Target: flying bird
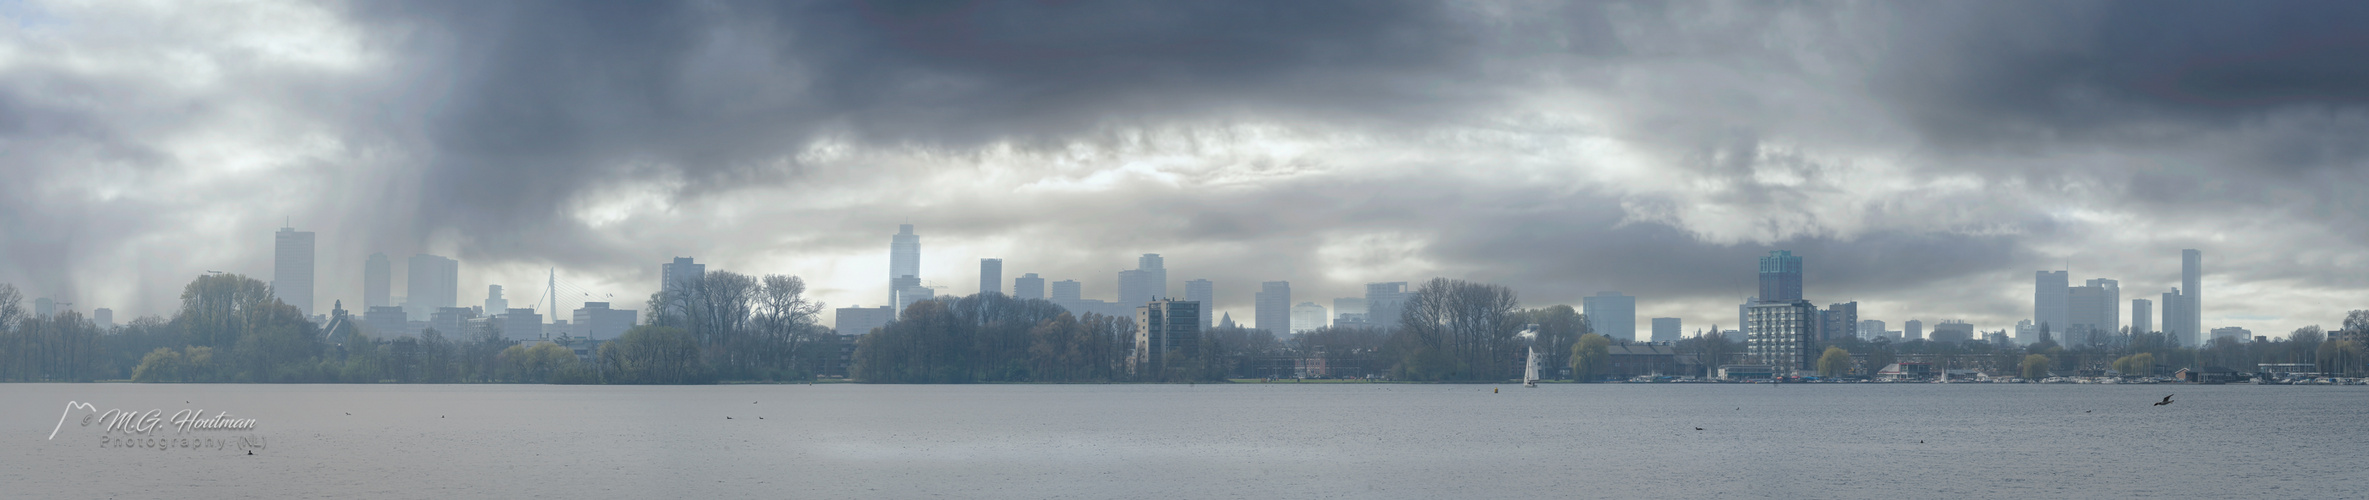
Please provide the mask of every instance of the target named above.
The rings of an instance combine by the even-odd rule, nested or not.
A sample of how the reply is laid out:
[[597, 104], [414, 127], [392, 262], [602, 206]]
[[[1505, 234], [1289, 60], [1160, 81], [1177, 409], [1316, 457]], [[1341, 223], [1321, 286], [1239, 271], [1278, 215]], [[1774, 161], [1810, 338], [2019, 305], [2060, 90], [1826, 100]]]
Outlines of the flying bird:
[[2162, 406], [2170, 404], [2174, 402], [2172, 398], [2174, 395], [2168, 395], [2161, 401], [2157, 402], [2152, 405], [2155, 406]]
[[1695, 427], [1694, 430], [1701, 431], [1705, 429], [1700, 427]]
[[727, 419], [733, 419], [732, 417], [726, 416], [728, 417], [724, 417]]

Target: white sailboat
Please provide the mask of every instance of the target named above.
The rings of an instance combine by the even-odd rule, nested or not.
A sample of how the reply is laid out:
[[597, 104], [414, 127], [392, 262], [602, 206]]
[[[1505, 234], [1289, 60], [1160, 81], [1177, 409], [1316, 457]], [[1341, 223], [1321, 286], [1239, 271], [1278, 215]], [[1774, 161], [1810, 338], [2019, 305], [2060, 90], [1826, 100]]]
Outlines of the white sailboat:
[[1524, 388], [1536, 388], [1539, 378], [1539, 371], [1540, 357], [1537, 348], [1538, 333], [1536, 324], [1530, 324], [1518, 335], [1525, 340], [1527, 348], [1527, 357], [1523, 380]]

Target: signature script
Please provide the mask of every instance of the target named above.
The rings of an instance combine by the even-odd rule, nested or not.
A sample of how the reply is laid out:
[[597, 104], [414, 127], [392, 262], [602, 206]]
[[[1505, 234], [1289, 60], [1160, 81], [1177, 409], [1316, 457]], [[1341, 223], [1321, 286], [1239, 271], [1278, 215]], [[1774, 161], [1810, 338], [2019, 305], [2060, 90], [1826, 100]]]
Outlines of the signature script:
[[87, 411], [79, 424], [86, 427], [96, 424], [101, 425], [104, 433], [118, 433], [126, 435], [150, 435], [169, 428], [178, 433], [186, 433], [195, 430], [254, 430], [257, 419], [233, 417], [224, 410], [208, 417], [203, 409], [184, 409], [168, 414], [160, 410], [134, 411], [111, 409], [101, 412], [92, 403], [69, 401], [49, 439], [53, 440], [65, 421], [78, 409]]

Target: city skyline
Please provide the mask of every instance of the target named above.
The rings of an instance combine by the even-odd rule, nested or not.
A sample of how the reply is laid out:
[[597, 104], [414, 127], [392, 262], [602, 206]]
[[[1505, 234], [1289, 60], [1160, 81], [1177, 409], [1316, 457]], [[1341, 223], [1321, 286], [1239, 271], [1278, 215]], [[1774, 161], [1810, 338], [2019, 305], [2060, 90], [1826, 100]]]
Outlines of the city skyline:
[[[918, 277], [953, 294], [971, 290], [979, 258], [1003, 258], [1003, 274], [1079, 281], [1094, 298], [1112, 298], [1114, 275], [1146, 252], [1163, 256], [1170, 280], [1210, 279], [1218, 315], [1248, 322], [1259, 282], [1291, 281], [1297, 302], [1360, 296], [1363, 284], [1447, 277], [1512, 286], [1526, 306], [1575, 305], [1602, 289], [1637, 296], [1637, 315], [1732, 329], [1737, 299], [1756, 294], [1751, 259], [1781, 249], [1805, 257], [1805, 300], [1856, 303], [1863, 319], [1960, 318], [1991, 332], [2030, 317], [2033, 270], [2117, 280], [2120, 299], [2155, 298], [2183, 287], [2180, 249], [2208, 252], [2197, 335], [2228, 326], [2276, 337], [2303, 325], [2332, 325], [2369, 290], [2369, 207], [2340, 187], [2369, 184], [2352, 131], [2364, 128], [2358, 88], [2299, 84], [2350, 75], [2353, 19], [2289, 5], [1978, 4], [1920, 8], [1881, 4], [1709, 4], [1666, 11], [1603, 5], [1213, 5], [1168, 16], [1127, 16], [1120, 7], [1017, 4], [957, 12], [871, 12], [841, 7], [632, 5], [609, 10], [523, 5], [500, 17], [459, 5], [46, 6], [0, 38], [11, 51], [63, 56], [8, 66], [6, 84], [1, 98], [39, 127], [0, 130], [10, 147], [0, 188], [0, 281], [81, 311], [111, 307], [118, 323], [171, 310], [188, 279], [215, 270], [273, 279], [273, 230], [288, 225], [316, 235], [313, 313], [339, 300], [358, 311], [367, 256], [439, 255], [459, 262], [458, 290], [501, 285], [526, 304], [550, 270], [623, 306], [655, 290], [659, 262], [691, 255], [719, 270], [801, 275], [831, 307], [877, 307], [892, 296], [881, 234], [910, 223], [929, 234]], [[924, 41], [901, 38], [937, 22], [974, 27]], [[903, 86], [890, 76], [918, 73], [960, 84]], [[79, 99], [30, 99], [50, 87], [87, 89]], [[820, 33], [842, 43], [792, 43], [793, 33]], [[1295, 25], [1292, 37], [1237, 37]], [[407, 270], [395, 269], [390, 286], [408, 291]]]

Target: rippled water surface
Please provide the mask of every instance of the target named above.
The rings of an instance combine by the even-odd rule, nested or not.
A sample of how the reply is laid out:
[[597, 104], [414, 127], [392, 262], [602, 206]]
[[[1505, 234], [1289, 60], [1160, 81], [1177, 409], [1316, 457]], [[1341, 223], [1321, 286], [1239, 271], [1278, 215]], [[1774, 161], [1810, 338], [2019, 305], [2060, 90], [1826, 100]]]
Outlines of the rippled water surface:
[[[689, 387], [0, 384], [0, 498], [178, 497], [819, 498], [1305, 498], [1722, 497], [1729, 498], [2026, 497], [2359, 498], [2369, 493], [2369, 387], [1977, 385], [1549, 385], [1545, 386], [1316, 384], [955, 386], [786, 385]], [[199, 409], [258, 420], [255, 431], [159, 431], [160, 436], [263, 436], [263, 450], [101, 448], [101, 426], [82, 427], [77, 409], [50, 440], [69, 401], [92, 402], [99, 410]], [[2174, 405], [2151, 406], [2165, 394], [2178, 394]]]

